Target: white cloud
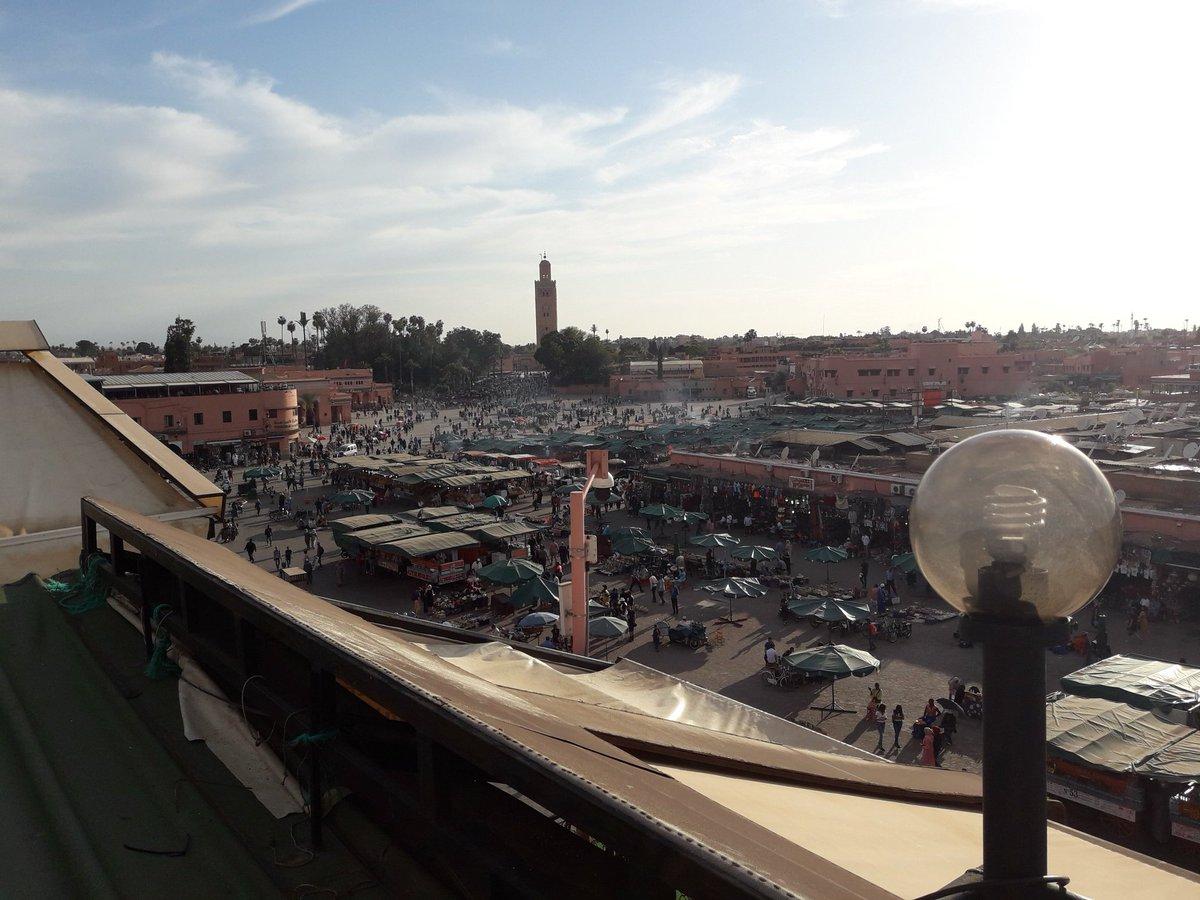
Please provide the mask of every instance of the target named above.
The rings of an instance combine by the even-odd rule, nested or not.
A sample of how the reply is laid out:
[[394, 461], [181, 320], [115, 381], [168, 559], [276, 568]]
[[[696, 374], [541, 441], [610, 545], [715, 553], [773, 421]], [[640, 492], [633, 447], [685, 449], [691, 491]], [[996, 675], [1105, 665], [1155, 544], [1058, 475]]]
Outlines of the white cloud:
[[857, 158], [881, 150], [842, 128], [797, 129], [773, 122], [737, 123], [726, 108], [741, 84], [737, 75], [702, 75], [661, 84], [656, 105], [631, 113], [623, 107], [528, 106], [441, 96], [441, 110], [389, 117], [332, 115], [282, 92], [270, 77], [188, 57], [158, 53], [151, 68], [175, 94], [171, 106], [141, 106], [9, 90], [0, 95], [0, 268], [14, 296], [38, 296], [42, 314], [79, 295], [78, 273], [86, 273], [89, 305], [59, 325], [117, 335], [169, 300], [169, 311], [191, 307], [206, 336], [227, 339], [241, 333], [274, 304], [313, 306], [342, 299], [394, 303], [397, 297], [436, 316], [500, 330], [511, 341], [528, 339], [531, 323], [511, 317], [512, 299], [496, 294], [495, 283], [525, 284], [530, 273], [511, 271], [526, 255], [547, 245], [576, 259], [576, 276], [618, 268], [633, 260], [658, 263], [786, 240], [801, 226], [870, 217], [898, 202], [894, 192], [849, 187], [843, 176]]
[[494, 56], [512, 56], [517, 55], [521, 52], [521, 48], [511, 39], [506, 37], [493, 36], [482, 42], [480, 48], [483, 53]]
[[291, 14], [323, 1], [324, 0], [285, 0], [265, 8], [257, 13], [253, 14], [245, 19], [245, 24], [250, 25], [265, 24], [279, 20]]

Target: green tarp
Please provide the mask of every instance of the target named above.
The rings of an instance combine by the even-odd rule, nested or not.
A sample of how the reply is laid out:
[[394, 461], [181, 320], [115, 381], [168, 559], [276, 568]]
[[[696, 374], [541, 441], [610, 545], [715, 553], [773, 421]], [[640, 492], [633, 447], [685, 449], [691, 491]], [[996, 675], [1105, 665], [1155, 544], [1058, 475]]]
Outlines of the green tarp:
[[1136, 655], [1114, 655], [1061, 678], [1063, 691], [1085, 697], [1099, 697], [1148, 709], [1156, 706], [1184, 709], [1200, 704], [1200, 668]]

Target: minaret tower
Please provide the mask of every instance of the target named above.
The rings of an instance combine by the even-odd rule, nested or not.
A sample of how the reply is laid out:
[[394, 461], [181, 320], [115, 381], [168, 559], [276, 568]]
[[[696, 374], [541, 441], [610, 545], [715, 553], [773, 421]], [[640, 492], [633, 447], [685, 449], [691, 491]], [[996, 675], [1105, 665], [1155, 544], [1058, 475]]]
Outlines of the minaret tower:
[[556, 283], [551, 277], [551, 265], [543, 252], [539, 267], [539, 278], [534, 284], [535, 293], [536, 339], [538, 346], [549, 332], [558, 331], [557, 318], [557, 302]]

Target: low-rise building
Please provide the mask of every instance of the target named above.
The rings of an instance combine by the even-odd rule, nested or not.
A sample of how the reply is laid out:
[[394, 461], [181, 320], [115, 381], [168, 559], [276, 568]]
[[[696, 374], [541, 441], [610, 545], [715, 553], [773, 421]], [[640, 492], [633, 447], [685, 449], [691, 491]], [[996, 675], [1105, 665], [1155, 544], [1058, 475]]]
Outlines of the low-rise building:
[[262, 445], [285, 456], [299, 435], [297, 390], [293, 385], [279, 383], [268, 386], [241, 371], [160, 373], [101, 377], [99, 388], [103, 395], [149, 432], [185, 455], [200, 453], [219, 456], [223, 451], [244, 446]]

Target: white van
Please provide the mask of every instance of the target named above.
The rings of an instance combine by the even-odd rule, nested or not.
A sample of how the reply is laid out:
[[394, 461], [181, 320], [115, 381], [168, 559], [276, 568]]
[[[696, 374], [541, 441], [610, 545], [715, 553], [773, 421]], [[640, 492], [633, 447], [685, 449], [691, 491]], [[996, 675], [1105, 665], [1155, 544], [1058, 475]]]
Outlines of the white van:
[[354, 443], [346, 443], [335, 449], [333, 455], [336, 457], [349, 456], [358, 455], [358, 450], [357, 445]]

